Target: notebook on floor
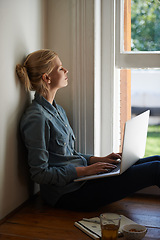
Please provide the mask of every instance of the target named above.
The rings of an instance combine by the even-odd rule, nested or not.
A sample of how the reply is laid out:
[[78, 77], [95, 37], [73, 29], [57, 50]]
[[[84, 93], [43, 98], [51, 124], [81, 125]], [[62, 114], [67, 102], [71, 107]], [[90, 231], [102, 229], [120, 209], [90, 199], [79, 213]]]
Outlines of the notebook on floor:
[[124, 132], [123, 145], [122, 156], [121, 161], [122, 162], [118, 163], [117, 168], [107, 173], [97, 174], [89, 176], [81, 177], [74, 180], [75, 182], [80, 181], [89, 180], [99, 178], [108, 177], [122, 174], [124, 172], [137, 161], [141, 158], [144, 157], [145, 151], [146, 141], [147, 137], [148, 125], [150, 111], [148, 110], [133, 118], [125, 123], [125, 128]]
[[[92, 238], [96, 240], [100, 240], [101, 239], [101, 235], [100, 218], [98, 217], [93, 217], [95, 218], [91, 218], [87, 219], [85, 218], [79, 221], [76, 221], [74, 224], [74, 225], [88, 235]], [[123, 215], [119, 215], [121, 216], [120, 227], [118, 233], [118, 237], [122, 237], [123, 236], [122, 231], [122, 227], [127, 224], [136, 224], [135, 222], [128, 218]]]

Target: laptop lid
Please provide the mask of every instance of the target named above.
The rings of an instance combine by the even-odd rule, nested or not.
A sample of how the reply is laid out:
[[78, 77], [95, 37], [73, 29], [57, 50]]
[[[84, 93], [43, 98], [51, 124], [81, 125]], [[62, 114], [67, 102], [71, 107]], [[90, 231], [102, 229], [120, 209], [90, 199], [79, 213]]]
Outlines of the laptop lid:
[[123, 173], [125, 171], [137, 161], [141, 158], [144, 157], [145, 151], [146, 141], [147, 137], [148, 125], [150, 111], [148, 110], [143, 113], [127, 121], [125, 125], [124, 137], [123, 144], [122, 157], [121, 168], [120, 173]]

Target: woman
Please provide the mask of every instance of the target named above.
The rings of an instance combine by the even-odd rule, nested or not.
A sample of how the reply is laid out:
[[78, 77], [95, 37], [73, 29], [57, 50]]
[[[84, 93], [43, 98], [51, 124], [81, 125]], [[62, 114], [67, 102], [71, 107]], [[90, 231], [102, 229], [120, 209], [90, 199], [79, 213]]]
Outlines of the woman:
[[20, 126], [23, 139], [28, 152], [28, 160], [32, 180], [40, 184], [40, 189], [43, 199], [49, 204], [53, 206], [83, 210], [91, 210], [106, 204], [120, 199], [143, 188], [154, 185], [160, 186], [160, 157], [156, 156], [140, 160], [133, 166], [120, 176], [87, 181], [83, 182], [73, 182], [77, 177], [90, 175], [109, 171], [116, 168], [117, 160], [121, 158], [121, 154], [117, 153], [113, 153], [104, 157], [97, 157], [89, 155], [85, 155], [77, 152], [74, 148], [75, 137], [72, 129], [69, 124], [66, 114], [62, 107], [55, 103], [55, 97], [57, 90], [68, 85], [68, 78], [67, 76], [68, 70], [64, 68], [57, 54], [50, 50], [40, 50], [29, 54], [22, 67], [19, 63], [16, 67], [17, 74], [19, 78], [24, 84], [27, 91], [31, 90], [35, 91], [35, 97], [32, 103], [23, 115]]

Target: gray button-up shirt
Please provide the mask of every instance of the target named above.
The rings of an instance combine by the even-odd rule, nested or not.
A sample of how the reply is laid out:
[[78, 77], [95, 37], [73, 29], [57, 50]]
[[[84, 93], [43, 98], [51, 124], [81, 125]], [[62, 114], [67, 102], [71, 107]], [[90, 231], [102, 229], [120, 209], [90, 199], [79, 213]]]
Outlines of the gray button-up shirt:
[[59, 197], [68, 192], [74, 191], [81, 187], [84, 182], [75, 183], [73, 180], [77, 177], [77, 173], [75, 167], [86, 166], [89, 164], [89, 159], [91, 155], [86, 155], [76, 152], [74, 148], [75, 137], [72, 129], [69, 123], [65, 112], [61, 106], [57, 105], [55, 100], [52, 105], [43, 97], [36, 93], [35, 98], [32, 103], [23, 115], [20, 126], [23, 139], [26, 147], [28, 151], [28, 162], [30, 167], [30, 171], [32, 180], [40, 184], [41, 186], [42, 195], [46, 198], [49, 198], [53, 205], [55, 204]]

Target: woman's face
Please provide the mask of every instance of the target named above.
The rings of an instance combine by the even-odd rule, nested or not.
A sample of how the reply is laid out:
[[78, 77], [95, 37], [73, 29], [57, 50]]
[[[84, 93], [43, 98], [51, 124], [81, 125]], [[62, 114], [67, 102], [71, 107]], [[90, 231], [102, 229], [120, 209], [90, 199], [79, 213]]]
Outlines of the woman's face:
[[52, 72], [48, 75], [50, 78], [51, 82], [50, 87], [56, 89], [58, 89], [64, 87], [68, 85], [68, 78], [67, 76], [68, 70], [66, 69], [62, 66], [62, 62], [60, 60], [58, 56], [56, 56], [53, 61], [54, 68], [53, 68]]

